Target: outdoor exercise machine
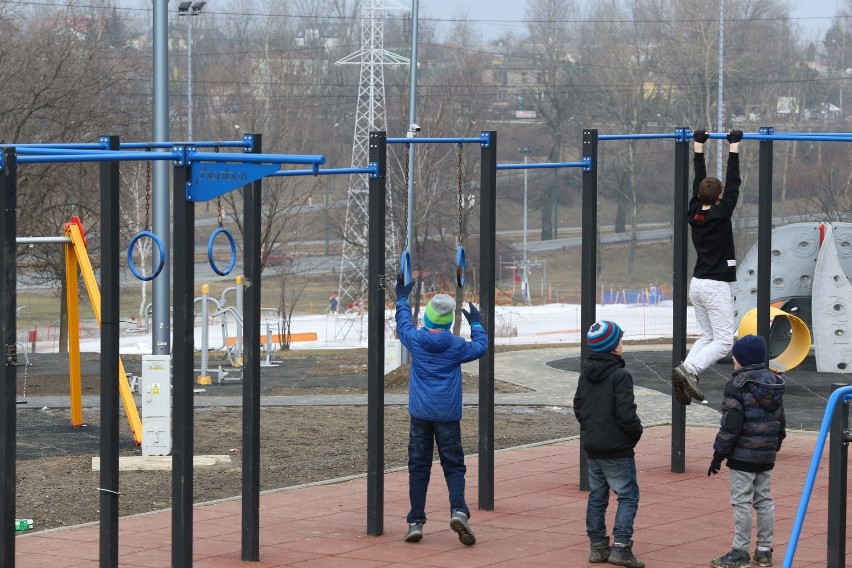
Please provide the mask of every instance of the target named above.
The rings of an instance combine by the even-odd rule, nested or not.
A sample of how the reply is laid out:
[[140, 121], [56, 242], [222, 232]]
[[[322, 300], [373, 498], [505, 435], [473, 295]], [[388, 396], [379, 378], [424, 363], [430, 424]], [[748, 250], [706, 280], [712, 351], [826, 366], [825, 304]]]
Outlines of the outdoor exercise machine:
[[[458, 146], [459, 182], [458, 186], [459, 226], [455, 284], [460, 288], [464, 287], [467, 262], [463, 244], [463, 215], [464, 197], [462, 185], [462, 149], [464, 144], [474, 144], [480, 146], [480, 265], [479, 269], [480, 305], [484, 327], [489, 331], [487, 352], [479, 361], [479, 509], [494, 510], [494, 320], [496, 253], [496, 160], [497, 138], [495, 131], [482, 131], [478, 137], [407, 137], [387, 138], [376, 150], [376, 157], [386, 164], [387, 144], [403, 144], [408, 148], [413, 144], [454, 144]], [[368, 535], [383, 535], [382, 486], [378, 479], [370, 479], [369, 471], [383, 469], [383, 424], [368, 425]], [[381, 352], [374, 357], [371, 348], [368, 363], [368, 420], [373, 423], [383, 419], [381, 415], [384, 396], [384, 341], [382, 335], [377, 342], [381, 345]], [[400, 257], [399, 275], [406, 283], [411, 281], [412, 259], [406, 238], [406, 246]], [[377, 248], [385, 249], [384, 237], [375, 239], [370, 228], [370, 255]], [[413, 205], [406, 204], [406, 222], [410, 223], [413, 216]], [[370, 226], [375, 219], [371, 201]], [[369, 161], [373, 161], [373, 145]], [[381, 299], [382, 307], [385, 300], [383, 292]], [[375, 437], [369, 434], [377, 429]], [[374, 299], [370, 298], [371, 310]]]
[[[157, 160], [172, 162], [180, 194], [175, 200], [175, 218], [187, 220], [186, 211], [192, 212], [192, 200], [202, 201], [215, 197], [217, 189], [226, 186], [234, 190], [280, 168], [285, 163], [311, 164], [316, 167], [325, 160], [322, 156], [259, 155], [260, 136], [245, 135], [242, 141], [232, 144], [216, 142], [214, 146], [241, 147], [246, 154], [207, 152], [197, 152], [204, 144], [148, 144], [119, 146], [118, 136], [102, 137], [98, 143], [44, 147], [31, 145], [3, 146], [0, 164], [0, 209], [4, 212], [0, 219], [0, 319], [4, 323], [5, 365], [0, 366], [0, 453], [3, 465], [0, 474], [0, 565], [14, 566], [15, 460], [15, 391], [16, 383], [15, 312], [17, 200], [17, 178], [19, 165], [30, 163], [99, 162], [102, 241], [101, 283], [103, 290], [101, 301], [101, 471], [99, 487], [100, 501], [100, 556], [102, 565], [118, 565], [118, 489], [119, 249], [119, 162]], [[180, 302], [176, 310], [174, 337], [182, 344], [174, 365], [174, 400], [176, 432], [173, 454], [173, 564], [190, 565], [192, 561], [192, 404], [193, 400], [192, 357], [193, 304], [191, 292], [184, 285], [193, 281], [194, 216], [189, 215], [190, 223], [177, 226], [175, 261], [176, 299]], [[248, 191], [256, 219], [252, 221], [258, 242], [249, 248], [247, 265], [258, 270], [255, 282], [259, 282], [259, 194]], [[245, 336], [249, 341], [246, 355], [253, 355], [259, 342], [259, 317], [252, 315]], [[259, 376], [257, 372], [250, 388], [244, 388], [244, 396], [250, 391], [257, 395], [257, 403], [249, 413], [259, 420]], [[259, 316], [259, 286], [249, 287], [249, 297], [256, 298]], [[248, 467], [256, 474], [259, 455], [253, 455]], [[133, 149], [169, 148], [158, 152], [138, 152]], [[256, 498], [253, 513], [257, 515]]]

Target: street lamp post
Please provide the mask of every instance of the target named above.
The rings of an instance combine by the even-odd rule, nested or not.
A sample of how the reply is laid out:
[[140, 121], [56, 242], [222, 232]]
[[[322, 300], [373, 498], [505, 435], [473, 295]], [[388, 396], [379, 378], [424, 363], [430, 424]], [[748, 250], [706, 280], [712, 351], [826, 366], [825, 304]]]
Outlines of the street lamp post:
[[[187, 140], [191, 141], [193, 138], [192, 128], [193, 124], [192, 117], [192, 30], [192, 18], [190, 17], [188, 21], [187, 50]], [[200, 15], [201, 11], [207, 2], [203, 1], [194, 2], [188, 1], [179, 2], [178, 9], [179, 16], [196, 16]]]

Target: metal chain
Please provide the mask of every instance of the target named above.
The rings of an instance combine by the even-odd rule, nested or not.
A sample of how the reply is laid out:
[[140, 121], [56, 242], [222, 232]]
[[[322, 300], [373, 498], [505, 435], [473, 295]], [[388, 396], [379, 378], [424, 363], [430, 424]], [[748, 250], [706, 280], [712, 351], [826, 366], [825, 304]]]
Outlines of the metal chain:
[[[24, 366], [23, 388], [22, 397], [26, 401], [29, 360], [29, 355], [30, 351], [28, 343], [30, 339], [30, 331], [32, 328], [32, 298], [31, 293], [32, 287], [27, 287], [27, 309], [28, 313], [27, 336], [24, 345], [24, 353], [25, 357]], [[34, 338], [37, 338], [37, 327], [36, 329]]]
[[408, 201], [407, 192], [409, 184], [410, 151], [409, 144], [405, 144], [405, 172], [404, 174], [406, 195], [405, 195], [403, 200], [405, 204], [404, 213], [404, 223], [406, 228], [403, 239], [404, 243], [403, 250], [407, 250], [409, 245], [408, 240]]
[[[224, 214], [221, 202], [221, 195], [217, 199], [217, 219], [219, 228], [223, 227], [224, 219]], [[215, 145], [214, 149], [214, 153], [219, 153], [220, 147]]]
[[463, 158], [462, 149], [463, 145], [459, 143], [458, 148], [458, 219], [459, 223], [458, 240], [459, 245], [463, 245], [463, 204], [464, 200], [463, 191]]
[[146, 201], [145, 208], [145, 230], [150, 229], [150, 212], [151, 190], [151, 162], [147, 160], [146, 165], [146, 184], [145, 197]]

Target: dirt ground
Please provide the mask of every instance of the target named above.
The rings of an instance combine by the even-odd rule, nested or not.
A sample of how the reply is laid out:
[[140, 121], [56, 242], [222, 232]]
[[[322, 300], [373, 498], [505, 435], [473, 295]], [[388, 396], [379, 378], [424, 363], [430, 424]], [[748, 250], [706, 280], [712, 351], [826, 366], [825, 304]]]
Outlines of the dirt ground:
[[[99, 455], [99, 410], [84, 409], [85, 427], [72, 428], [67, 409], [41, 409], [26, 405], [18, 405], [18, 455], [16, 477], [16, 517], [35, 519], [34, 531], [95, 521], [99, 519], [99, 472], [92, 470], [92, 457]], [[261, 490], [265, 490], [366, 473], [367, 406], [342, 407], [267, 407], [261, 413]], [[311, 394], [366, 392], [366, 351], [324, 352], [318, 355], [284, 354], [285, 364], [273, 369], [262, 369], [262, 390], [264, 395]], [[231, 455], [231, 464], [217, 467], [197, 467], [194, 471], [194, 501], [201, 502], [241, 495], [242, 410], [238, 408], [196, 408], [194, 424], [195, 455]], [[495, 447], [499, 449], [575, 435], [579, 430], [570, 408], [550, 407], [497, 407], [495, 414]], [[124, 516], [171, 507], [171, 472], [120, 472], [120, 514]], [[409, 418], [406, 407], [385, 407], [385, 465], [388, 469], [406, 465]], [[67, 374], [39, 374], [35, 364], [28, 372], [28, 396], [68, 394]], [[478, 408], [466, 406], [462, 423], [464, 446], [468, 455], [478, 451]], [[386, 376], [386, 393], [408, 391], [407, 366]], [[141, 455], [141, 450], [135, 446], [122, 411], [120, 438], [120, 455]], [[86, 372], [84, 364], [84, 395], [98, 394], [98, 376]], [[238, 382], [209, 389], [229, 396], [241, 391]], [[478, 376], [464, 373], [464, 391], [477, 392]], [[496, 392], [516, 392], [525, 390], [512, 384], [497, 382]], [[133, 360], [125, 362], [131, 373], [134, 367]]]

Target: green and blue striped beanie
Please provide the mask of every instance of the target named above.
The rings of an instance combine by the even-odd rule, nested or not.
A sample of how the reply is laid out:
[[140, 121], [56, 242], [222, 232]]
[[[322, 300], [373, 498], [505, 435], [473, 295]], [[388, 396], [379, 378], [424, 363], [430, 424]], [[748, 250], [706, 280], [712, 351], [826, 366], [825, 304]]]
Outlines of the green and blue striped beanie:
[[424, 324], [427, 329], [436, 329], [449, 330], [452, 326], [454, 319], [456, 304], [455, 300], [451, 296], [444, 294], [436, 294], [426, 306], [424, 314]]
[[598, 353], [608, 353], [614, 350], [617, 346], [623, 334], [622, 329], [615, 323], [611, 321], [603, 320], [594, 323], [589, 329], [587, 336], [587, 342], [591, 350]]

